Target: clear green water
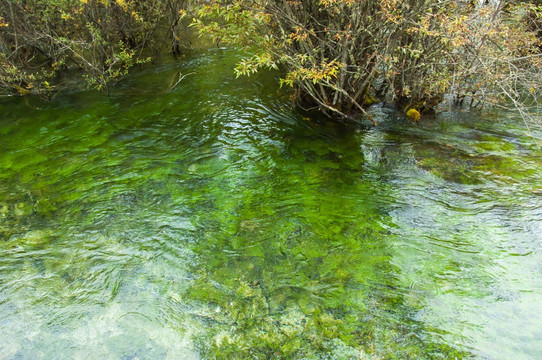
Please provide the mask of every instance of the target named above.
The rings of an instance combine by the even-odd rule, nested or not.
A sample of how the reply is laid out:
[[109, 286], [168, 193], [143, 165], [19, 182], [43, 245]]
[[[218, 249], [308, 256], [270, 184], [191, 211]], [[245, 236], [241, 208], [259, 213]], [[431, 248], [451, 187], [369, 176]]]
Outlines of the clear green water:
[[[542, 154], [516, 118], [446, 112], [415, 127], [386, 109], [372, 110], [382, 125], [369, 129], [332, 125], [296, 112], [271, 74], [237, 79], [231, 74], [236, 54], [224, 49], [194, 51], [183, 59], [137, 72], [110, 97], [88, 92], [62, 96], [47, 104], [23, 98], [0, 101], [0, 359], [435, 359], [470, 358], [497, 359], [538, 359], [542, 354]], [[193, 73], [168, 93], [179, 73]]]

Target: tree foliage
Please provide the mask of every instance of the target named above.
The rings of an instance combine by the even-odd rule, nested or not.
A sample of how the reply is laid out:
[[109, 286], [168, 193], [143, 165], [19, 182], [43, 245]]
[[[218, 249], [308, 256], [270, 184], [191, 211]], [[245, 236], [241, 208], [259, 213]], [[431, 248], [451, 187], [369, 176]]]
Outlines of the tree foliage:
[[178, 50], [180, 10], [184, 0], [156, 0], [152, 1], [134, 0], [5, 0], [0, 3], [0, 93], [47, 94], [54, 88], [53, 84], [60, 70], [75, 67], [81, 71], [89, 85], [100, 90], [108, 91], [110, 85], [123, 77], [134, 64], [148, 61], [152, 50], [161, 45], [165, 31], [171, 40], [170, 46], [174, 50]]
[[422, 112], [435, 109], [446, 96], [453, 96], [458, 103], [468, 99], [471, 105], [488, 103], [501, 105], [505, 99], [511, 101], [526, 114], [529, 102], [535, 100], [542, 85], [542, 65], [539, 30], [541, 7], [527, 2], [516, 4], [501, 1], [485, 3], [474, 3], [458, 0], [360, 0], [257, 0], [249, 2], [237, 0], [213, 0], [201, 4], [193, 24], [204, 34], [210, 35], [219, 41], [225, 41], [245, 46], [253, 51], [254, 55], [245, 59], [237, 67], [238, 74], [251, 74], [263, 67], [285, 66], [286, 74], [280, 83], [296, 87], [300, 103], [313, 105], [328, 114], [349, 117], [358, 112], [367, 114], [365, 108], [376, 101], [393, 101], [406, 111], [413, 109]]

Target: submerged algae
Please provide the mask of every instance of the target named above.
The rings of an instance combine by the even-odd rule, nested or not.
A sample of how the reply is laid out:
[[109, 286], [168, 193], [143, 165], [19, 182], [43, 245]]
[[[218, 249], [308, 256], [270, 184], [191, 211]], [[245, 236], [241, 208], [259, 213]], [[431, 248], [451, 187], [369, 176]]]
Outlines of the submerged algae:
[[[518, 134], [517, 125], [511, 118], [490, 126], [468, 114], [456, 117], [448, 114], [414, 127], [389, 114], [379, 114], [379, 128], [355, 129], [314, 119], [310, 123], [292, 109], [274, 85], [273, 74], [260, 74], [252, 80], [229, 77], [236, 55], [227, 49], [197, 52], [180, 68], [172, 62], [140, 72], [109, 98], [83, 93], [60, 97], [36, 110], [17, 100], [3, 103], [5, 117], [0, 120], [0, 321], [0, 358], [91, 357], [95, 358], [262, 359], [372, 359], [504, 357], [528, 358], [539, 352], [540, 316], [535, 299], [540, 296], [540, 244], [535, 236], [541, 233], [539, 184], [542, 178], [539, 155], [528, 136]], [[168, 94], [162, 80], [179, 73], [196, 72]], [[509, 329], [499, 329], [499, 319], [506, 319]]]

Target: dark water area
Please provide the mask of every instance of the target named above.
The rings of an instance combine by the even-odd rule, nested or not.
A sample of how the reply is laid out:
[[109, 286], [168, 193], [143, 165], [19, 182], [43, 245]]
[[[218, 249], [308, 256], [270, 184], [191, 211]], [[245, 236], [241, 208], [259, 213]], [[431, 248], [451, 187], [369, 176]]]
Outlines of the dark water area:
[[[288, 90], [277, 88], [276, 73], [263, 73], [250, 78], [234, 78], [233, 67], [239, 55], [228, 49], [195, 50], [179, 61], [168, 61], [137, 71], [108, 97], [91, 91], [59, 96], [47, 103], [21, 98], [0, 101], [0, 359], [541, 359], [542, 351], [542, 152], [521, 121], [510, 114], [483, 115], [462, 111], [445, 111], [414, 126], [389, 109], [370, 109], [381, 125], [367, 128], [330, 123], [296, 110], [288, 101]], [[172, 89], [180, 74], [189, 74]], [[531, 135], [541, 140], [540, 130]]]

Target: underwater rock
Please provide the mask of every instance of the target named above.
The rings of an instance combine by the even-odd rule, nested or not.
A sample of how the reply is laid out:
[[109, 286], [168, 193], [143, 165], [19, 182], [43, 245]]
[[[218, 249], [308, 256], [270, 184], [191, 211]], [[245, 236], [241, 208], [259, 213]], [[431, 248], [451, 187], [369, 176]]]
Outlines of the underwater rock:
[[48, 229], [46, 230], [33, 230], [29, 231], [23, 235], [18, 238], [18, 241], [23, 244], [38, 245], [46, 242], [50, 239], [51, 235], [52, 237], [53, 231]]
[[0, 218], [6, 218], [8, 216], [9, 212], [9, 208], [7, 204], [0, 204]]
[[20, 217], [24, 216], [32, 212], [32, 206], [31, 206], [28, 204], [21, 202], [22, 203], [17, 203], [14, 207], [14, 212], [15, 216]]

